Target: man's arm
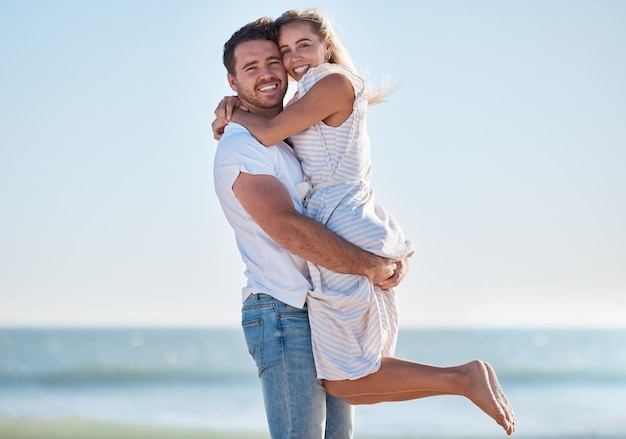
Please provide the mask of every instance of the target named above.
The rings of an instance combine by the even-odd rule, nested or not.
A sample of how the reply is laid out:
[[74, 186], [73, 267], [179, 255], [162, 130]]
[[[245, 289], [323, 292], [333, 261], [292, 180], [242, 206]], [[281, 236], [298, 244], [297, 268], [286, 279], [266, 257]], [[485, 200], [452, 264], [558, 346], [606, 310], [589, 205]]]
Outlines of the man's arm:
[[378, 284], [392, 277], [396, 268], [395, 261], [372, 254], [345, 240], [320, 223], [296, 211], [289, 193], [280, 181], [272, 176], [240, 173], [233, 185], [234, 194], [247, 212], [268, 235], [286, 249], [316, 264], [340, 273], [365, 275], [373, 284]]

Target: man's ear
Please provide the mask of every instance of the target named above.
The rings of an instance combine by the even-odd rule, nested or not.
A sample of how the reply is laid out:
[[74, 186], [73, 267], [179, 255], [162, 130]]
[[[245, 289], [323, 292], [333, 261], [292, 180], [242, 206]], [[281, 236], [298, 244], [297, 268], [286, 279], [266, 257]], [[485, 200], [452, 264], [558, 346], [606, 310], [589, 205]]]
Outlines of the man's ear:
[[235, 77], [229, 73], [227, 73], [227, 77], [229, 85], [234, 92], [236, 93], [238, 92], [237, 88], [236, 81]]

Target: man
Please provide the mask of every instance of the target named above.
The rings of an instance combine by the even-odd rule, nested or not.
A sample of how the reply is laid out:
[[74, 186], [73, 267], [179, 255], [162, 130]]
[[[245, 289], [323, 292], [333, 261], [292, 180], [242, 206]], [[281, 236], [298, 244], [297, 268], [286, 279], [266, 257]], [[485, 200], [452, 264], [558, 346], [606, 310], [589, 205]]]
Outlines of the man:
[[[226, 128], [217, 148], [214, 165], [215, 188], [226, 217], [234, 230], [239, 250], [246, 265], [247, 284], [243, 291], [242, 324], [247, 345], [257, 365], [262, 387], [271, 438], [344, 439], [352, 437], [352, 408], [345, 401], [327, 394], [321, 381], [316, 378], [305, 298], [311, 287], [305, 259], [338, 272], [364, 275], [372, 282], [389, 288], [397, 285], [406, 272], [406, 265], [376, 256], [349, 243], [333, 233], [321, 224], [303, 215], [301, 187], [305, 184], [300, 165], [289, 146], [284, 142], [272, 147], [263, 147], [242, 125], [230, 124]], [[224, 61], [230, 86], [248, 110], [271, 117], [283, 110], [283, 99], [287, 89], [287, 76], [275, 38], [272, 19], [263, 18], [240, 28], [224, 46]]]

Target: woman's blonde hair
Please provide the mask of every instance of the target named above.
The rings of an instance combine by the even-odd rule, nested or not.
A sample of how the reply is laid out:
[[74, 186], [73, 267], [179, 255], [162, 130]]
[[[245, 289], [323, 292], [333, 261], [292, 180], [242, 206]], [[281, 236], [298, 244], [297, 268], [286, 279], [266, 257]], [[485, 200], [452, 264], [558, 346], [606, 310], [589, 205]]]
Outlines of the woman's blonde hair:
[[[314, 33], [319, 37], [322, 42], [329, 42], [331, 46], [330, 58], [327, 62], [337, 64], [343, 66], [355, 75], [359, 74], [353, 63], [349, 54], [338, 39], [330, 21], [328, 17], [318, 9], [307, 9], [303, 10], [289, 10], [283, 13], [275, 22], [278, 32], [283, 25], [294, 22], [306, 22], [311, 25]], [[390, 90], [388, 86], [388, 81], [386, 80], [383, 85], [373, 90], [368, 87], [367, 96], [369, 105], [374, 105], [383, 102], [395, 89]]]

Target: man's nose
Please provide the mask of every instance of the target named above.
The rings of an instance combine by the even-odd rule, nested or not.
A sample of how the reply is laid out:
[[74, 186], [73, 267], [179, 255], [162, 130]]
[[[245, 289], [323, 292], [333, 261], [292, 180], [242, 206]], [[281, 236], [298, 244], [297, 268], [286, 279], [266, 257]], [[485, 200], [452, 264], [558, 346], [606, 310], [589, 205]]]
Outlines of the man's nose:
[[260, 70], [260, 72], [259, 72], [261, 76], [266, 76], [271, 75], [273, 74], [270, 66], [268, 65], [264, 65]]

